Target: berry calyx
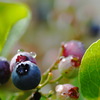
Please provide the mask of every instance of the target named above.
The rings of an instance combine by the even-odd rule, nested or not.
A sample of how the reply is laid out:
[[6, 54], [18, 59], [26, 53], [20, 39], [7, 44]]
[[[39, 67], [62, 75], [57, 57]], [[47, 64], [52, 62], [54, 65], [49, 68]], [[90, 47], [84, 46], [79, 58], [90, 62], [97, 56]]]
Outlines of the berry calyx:
[[78, 93], [79, 88], [78, 87], [75, 87], [71, 88], [69, 91], [68, 89], [68, 94], [71, 98], [75, 98], [78, 99], [79, 97], [79, 95], [75, 95]]
[[23, 62], [28, 60], [29, 59], [25, 56], [21, 55], [19, 55], [16, 60], [17, 63]]
[[71, 55], [77, 58], [81, 61], [82, 58], [85, 52], [85, 50], [84, 45], [79, 41], [73, 40], [66, 43], [63, 43], [62, 46], [63, 51], [62, 52], [62, 56], [67, 57]]
[[78, 100], [79, 96], [79, 94], [78, 89], [79, 91], [78, 87], [76, 87], [70, 84], [65, 84], [61, 85], [57, 85], [55, 89], [57, 94], [57, 98], [60, 100]]
[[25, 64], [20, 64], [22, 65], [19, 65], [17, 69], [16, 68], [16, 72], [19, 74], [17, 75], [24, 75], [28, 73], [29, 69], [29, 65], [27, 64], [23, 65]]
[[79, 67], [81, 63], [82, 62], [78, 59], [80, 58], [74, 57], [71, 59], [72, 66], [77, 67]]

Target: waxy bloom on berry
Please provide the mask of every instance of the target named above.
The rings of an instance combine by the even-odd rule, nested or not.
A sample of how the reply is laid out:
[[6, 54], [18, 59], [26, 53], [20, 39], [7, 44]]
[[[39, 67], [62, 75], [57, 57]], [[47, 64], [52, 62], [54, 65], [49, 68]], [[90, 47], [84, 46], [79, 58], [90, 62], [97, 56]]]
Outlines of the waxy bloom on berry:
[[12, 78], [12, 80], [15, 86], [20, 89], [23, 90], [28, 90], [36, 88], [40, 82], [41, 78], [41, 73], [39, 67], [35, 64], [29, 61], [24, 61], [26, 62], [22, 62], [16, 65], [16, 66], [12, 72], [11, 76]]

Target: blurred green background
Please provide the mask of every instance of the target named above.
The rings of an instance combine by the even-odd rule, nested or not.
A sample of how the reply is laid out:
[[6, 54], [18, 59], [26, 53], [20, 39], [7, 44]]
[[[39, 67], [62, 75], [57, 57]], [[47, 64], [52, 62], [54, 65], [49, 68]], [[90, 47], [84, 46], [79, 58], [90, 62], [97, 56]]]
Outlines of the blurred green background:
[[[61, 42], [65, 41], [76, 40], [82, 41], [85, 45], [85, 48], [88, 48], [88, 46], [98, 39], [100, 38], [100, 5], [99, 7], [100, 1], [98, 0], [0, 0], [0, 1], [4, 2], [19, 3], [26, 4], [30, 10], [31, 15], [31, 19], [28, 25], [28, 28], [25, 27], [25, 33], [22, 35], [21, 36], [19, 40], [13, 45], [7, 57], [9, 61], [16, 53], [18, 49], [24, 49], [25, 51], [32, 52], [36, 52], [37, 55], [36, 60], [37, 58], [37, 62], [40, 68], [42, 73], [54, 62], [57, 56]], [[11, 84], [11, 82], [8, 82], [8, 84]], [[23, 32], [24, 30], [22, 30], [22, 34]], [[15, 87], [13, 90], [14, 91]]]
[[25, 33], [17, 43], [13, 46], [9, 55], [10, 57], [14, 55], [16, 53], [17, 49], [23, 49], [26, 51], [32, 51], [37, 53], [37, 57], [38, 63], [41, 68], [42, 72], [46, 69], [47, 69], [57, 56], [57, 55], [61, 42], [73, 40], [73, 39], [82, 41], [85, 45], [86, 48], [92, 43], [98, 39], [100, 38], [100, 13], [99, 9], [100, 9], [99, 3], [100, 1], [98, 0], [54, 0], [8, 0], [11, 2], [15, 2], [13, 1], [24, 3], [28, 6], [31, 12], [31, 20], [28, 27], [27, 31]]

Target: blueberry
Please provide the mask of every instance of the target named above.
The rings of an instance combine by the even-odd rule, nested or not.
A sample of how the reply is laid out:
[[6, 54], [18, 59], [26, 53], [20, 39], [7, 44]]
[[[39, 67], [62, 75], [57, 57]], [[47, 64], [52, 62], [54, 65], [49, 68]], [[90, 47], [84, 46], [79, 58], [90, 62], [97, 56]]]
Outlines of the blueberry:
[[12, 76], [11, 74], [12, 80], [13, 82], [16, 87], [22, 90], [28, 90], [36, 88], [40, 82], [41, 78], [41, 74], [39, 69], [37, 65], [29, 61], [24, 61], [26, 62], [22, 62], [16, 65], [16, 66], [12, 72]]
[[8, 61], [4, 58], [0, 58], [0, 84], [4, 84], [5, 83], [9, 80], [10, 76], [11, 72], [10, 74], [10, 66]]
[[48, 16], [52, 9], [52, 2], [50, 1], [45, 1], [45, 4], [43, 0], [39, 1], [38, 3], [36, 11], [37, 9], [37, 21], [42, 22], [47, 22], [47, 20]]
[[41, 96], [41, 93], [37, 92], [34, 94], [34, 100], [40, 100]]
[[89, 34], [91, 37], [95, 37], [99, 35], [100, 33], [100, 28], [99, 24], [91, 22], [88, 26]]
[[26, 52], [20, 52], [16, 54], [12, 59], [10, 63], [10, 71], [12, 72], [15, 66], [21, 62], [30, 61], [31, 61], [31, 62], [36, 64], [36, 59], [33, 57], [32, 56], [30, 53]]
[[79, 60], [81, 60], [85, 51], [84, 45], [79, 41], [71, 40], [73, 41], [70, 41], [66, 43], [65, 43], [62, 45], [63, 49], [63, 54], [62, 55], [66, 57], [71, 55], [75, 57], [79, 58]]
[[33, 94], [32, 95], [29, 99], [30, 100], [40, 100], [41, 96], [41, 93], [37, 91]]

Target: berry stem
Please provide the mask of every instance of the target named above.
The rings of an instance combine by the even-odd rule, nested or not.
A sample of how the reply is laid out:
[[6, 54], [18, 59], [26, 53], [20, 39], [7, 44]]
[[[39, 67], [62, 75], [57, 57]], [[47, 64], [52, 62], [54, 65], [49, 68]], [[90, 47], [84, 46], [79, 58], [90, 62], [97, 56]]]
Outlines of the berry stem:
[[50, 83], [54, 83], [62, 79], [63, 76], [62, 75], [60, 76], [55, 79], [50, 81]]
[[46, 97], [49, 98], [54, 94], [54, 91], [52, 90], [51, 89]]
[[44, 74], [43, 72], [41, 83], [43, 83], [47, 78], [49, 74], [47, 73], [52, 72], [52, 70], [56, 70], [57, 69], [58, 61], [57, 59], [56, 61]]
[[48, 73], [54, 71], [52, 70], [56, 70], [58, 67], [59, 62], [61, 61], [62, 57], [61, 58], [63, 49], [62, 44], [61, 47], [60, 47], [58, 56], [56, 60], [51, 66], [48, 70], [47, 68], [47, 71], [43, 73], [41, 81], [41, 84], [44, 83], [44, 82], [47, 78], [48, 77]]
[[40, 86], [37, 87], [37, 92], [39, 90], [47, 84], [48, 84], [48, 83], [52, 78], [52, 72], [51, 74], [49, 71], [48, 76], [44, 83], [38, 85]]

